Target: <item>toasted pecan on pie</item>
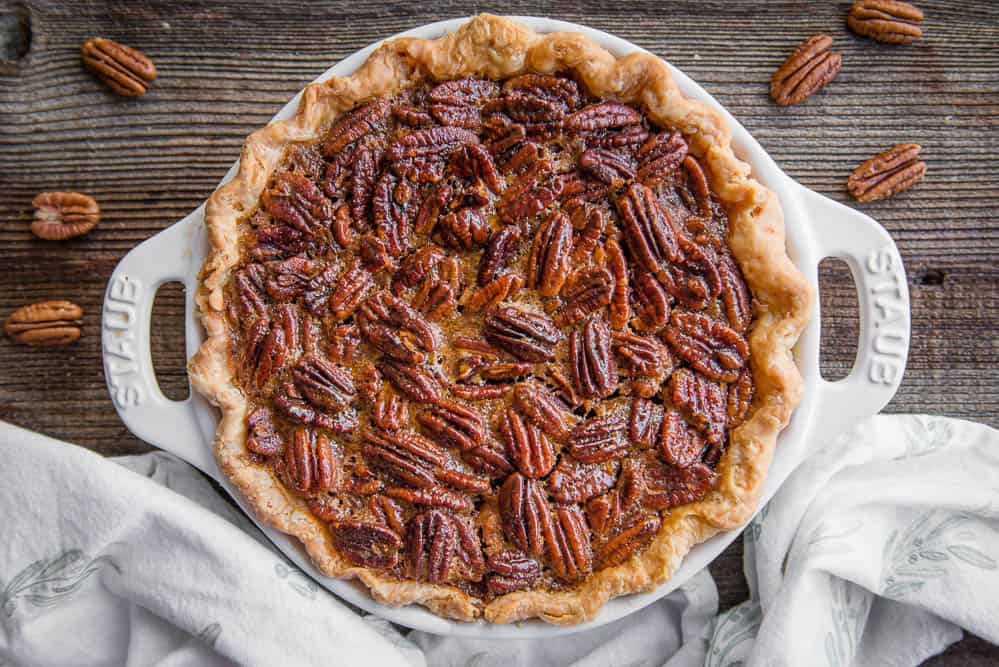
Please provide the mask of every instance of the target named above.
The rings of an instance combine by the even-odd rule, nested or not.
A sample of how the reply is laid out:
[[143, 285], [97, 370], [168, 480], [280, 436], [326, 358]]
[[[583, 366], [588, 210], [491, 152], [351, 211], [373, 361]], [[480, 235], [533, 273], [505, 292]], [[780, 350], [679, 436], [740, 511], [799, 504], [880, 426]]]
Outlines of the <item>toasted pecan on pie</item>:
[[664, 62], [645, 53], [616, 58], [578, 33], [538, 34], [507, 19], [482, 15], [440, 40], [398, 39], [381, 46], [355, 74], [307, 87], [296, 116], [250, 135], [237, 177], [214, 193], [205, 212], [212, 246], [197, 297], [208, 338], [190, 364], [193, 381], [223, 411], [215, 448], [221, 467], [263, 519], [303, 542], [316, 566], [327, 575], [362, 579], [377, 600], [394, 604], [419, 603], [446, 617], [507, 622], [534, 617], [565, 625], [591, 619], [612, 596], [649, 589], [669, 578], [692, 545], [744, 522], [755, 508], [777, 437], [800, 398], [801, 381], [790, 352], [810, 312], [812, 291], [786, 255], [780, 204], [731, 152], [728, 130], [713, 111], [680, 95]]

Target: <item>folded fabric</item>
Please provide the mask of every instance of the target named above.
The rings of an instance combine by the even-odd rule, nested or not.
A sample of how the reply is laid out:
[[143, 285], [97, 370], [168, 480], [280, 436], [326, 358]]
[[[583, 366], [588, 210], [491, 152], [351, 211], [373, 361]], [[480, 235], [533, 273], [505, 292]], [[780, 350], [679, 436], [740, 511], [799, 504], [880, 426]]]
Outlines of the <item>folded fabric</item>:
[[960, 638], [962, 626], [994, 642], [999, 640], [999, 571], [999, 434], [988, 427], [944, 418], [881, 416], [840, 437], [804, 462], [745, 531], [745, 565], [752, 598], [717, 617], [717, 592], [706, 570], [663, 600], [605, 627], [549, 641], [487, 641], [440, 637], [401, 629], [341, 602], [295, 568], [193, 468], [162, 452], [111, 460], [0, 422], [0, 513], [0, 665], [314, 665], [600, 665], [914, 665]]

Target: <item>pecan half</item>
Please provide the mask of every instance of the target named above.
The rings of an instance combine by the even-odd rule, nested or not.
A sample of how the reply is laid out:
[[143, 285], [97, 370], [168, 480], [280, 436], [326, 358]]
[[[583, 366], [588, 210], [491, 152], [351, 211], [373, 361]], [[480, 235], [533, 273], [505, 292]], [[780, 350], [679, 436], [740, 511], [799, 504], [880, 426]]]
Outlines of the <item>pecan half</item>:
[[622, 415], [609, 414], [592, 418], [576, 426], [569, 435], [567, 442], [569, 452], [581, 463], [600, 463], [619, 458], [626, 454], [630, 445], [627, 435], [629, 423]]
[[475, 448], [461, 452], [461, 457], [472, 469], [487, 476], [492, 479], [503, 479], [514, 471], [514, 467], [505, 453], [494, 443], [485, 443]]
[[629, 426], [629, 436], [634, 443], [643, 448], [649, 448], [659, 442], [664, 413], [663, 406], [648, 400], [637, 399], [632, 402]]
[[847, 24], [854, 33], [882, 42], [896, 44], [906, 44], [920, 39], [922, 35], [920, 23], [924, 16], [922, 11], [909, 3], [893, 0], [856, 0], [848, 13]]
[[285, 329], [278, 323], [260, 319], [253, 325], [248, 333], [247, 350], [246, 360], [253, 371], [253, 377], [255, 384], [259, 387], [263, 387], [272, 376], [280, 372], [284, 365], [287, 357], [288, 349]]
[[384, 172], [379, 178], [374, 187], [371, 208], [377, 236], [385, 245], [387, 251], [393, 257], [399, 257], [409, 248], [411, 227], [409, 218], [406, 213], [405, 205], [396, 200], [396, 190], [403, 184], [398, 177], [390, 172]]
[[730, 325], [737, 331], [744, 332], [748, 329], [752, 319], [751, 302], [751, 296], [742, 276], [741, 272], [730, 255], [726, 254], [718, 263], [717, 267], [721, 285], [721, 296], [725, 313]]
[[279, 172], [275, 177], [273, 186], [264, 191], [261, 201], [265, 209], [277, 220], [310, 237], [328, 229], [333, 218], [333, 212], [331, 203], [313, 182], [303, 175], [293, 172]]
[[426, 367], [412, 364], [406, 364], [390, 359], [385, 359], [379, 366], [379, 370], [400, 393], [409, 399], [421, 403], [432, 403], [438, 401], [441, 397], [441, 384], [437, 376]]
[[569, 276], [562, 290], [563, 306], [557, 315], [557, 321], [560, 326], [567, 326], [573, 324], [598, 311], [610, 303], [614, 284], [612, 276], [606, 268], [595, 266], [587, 266], [573, 271]]
[[398, 430], [408, 423], [409, 414], [406, 402], [397, 394], [384, 387], [378, 394], [371, 406], [371, 419], [374, 424], [381, 429], [388, 431]]
[[398, 563], [400, 552], [403, 547], [402, 539], [392, 530], [374, 523], [350, 519], [333, 523], [331, 534], [336, 547], [344, 558], [354, 565], [379, 569], [390, 569]]
[[33, 197], [34, 218], [30, 229], [37, 237], [47, 240], [63, 240], [83, 235], [89, 232], [99, 223], [100, 217], [99, 208], [95, 200], [86, 195], [74, 192], [43, 192]]
[[493, 194], [499, 195], [502, 191], [503, 186], [502, 179], [491, 154], [487, 148], [480, 144], [470, 144], [462, 147], [451, 154], [451, 162], [456, 174], [462, 177], [483, 182]]
[[714, 260], [714, 253], [711, 249], [701, 247], [685, 236], [679, 235], [678, 240], [682, 255], [681, 260], [659, 274], [666, 289], [681, 303], [693, 309], [706, 309], [711, 301], [721, 293], [722, 287], [720, 274]]
[[542, 74], [530, 73], [515, 77], [504, 83], [503, 90], [508, 93], [517, 91], [555, 103], [563, 112], [575, 108], [580, 104], [581, 98], [580, 92], [576, 83], [570, 79]]
[[593, 553], [590, 541], [589, 528], [584, 514], [577, 506], [558, 507], [553, 513], [550, 532], [545, 536], [549, 563], [556, 577], [565, 582], [575, 582], [585, 577], [593, 568]]
[[633, 555], [645, 549], [653, 540], [661, 525], [661, 519], [657, 514], [647, 513], [638, 516], [626, 525], [598, 549], [595, 558], [595, 569], [599, 570], [619, 565], [625, 562]]
[[619, 380], [617, 366], [611, 347], [611, 333], [605, 321], [599, 317], [590, 317], [579, 331], [572, 332], [569, 351], [575, 389], [583, 398], [590, 399], [605, 398], [615, 391]]
[[446, 508], [458, 512], [467, 512], [473, 509], [474, 505], [472, 501], [467, 495], [450, 490], [441, 486], [436, 486], [428, 488], [386, 487], [385, 494], [392, 498], [416, 505]]
[[106, 38], [91, 38], [81, 45], [81, 57], [84, 67], [92, 73], [117, 94], [131, 97], [144, 95], [150, 83], [156, 79], [157, 71], [153, 62], [140, 51]]
[[659, 446], [660, 454], [667, 463], [682, 468], [688, 467], [700, 459], [707, 445], [704, 437], [688, 425], [678, 410], [666, 410], [663, 422]]
[[438, 344], [438, 337], [431, 325], [416, 311], [399, 299], [383, 291], [375, 294], [364, 302], [358, 311], [360, 331], [367, 341], [386, 355], [403, 363], [418, 364], [425, 362], [428, 354], [435, 350]]
[[682, 134], [675, 130], [671, 132], [662, 132], [649, 138], [637, 151], [638, 163], [637, 177], [639, 181], [649, 186], [669, 179], [683, 162], [688, 153], [688, 145]]
[[369, 135], [377, 133], [385, 129], [387, 119], [391, 111], [391, 105], [383, 100], [376, 100], [351, 112], [340, 119], [333, 127], [327, 135], [322, 146], [322, 152], [327, 157], [333, 157], [358, 140]]
[[604, 234], [604, 230], [607, 224], [605, 215], [601, 209], [596, 206], [585, 204], [567, 205], [565, 209], [571, 211], [570, 218], [575, 231], [573, 244], [574, 248], [572, 258], [574, 264], [586, 263], [597, 248]]
[[564, 283], [569, 270], [569, 262], [572, 251], [572, 227], [568, 217], [561, 213], [555, 213], [539, 226], [535, 235], [531, 253], [528, 262], [528, 270], [527, 285], [532, 288], [536, 288], [541, 296], [553, 296], [558, 294]]
[[355, 324], [344, 324], [333, 327], [328, 334], [326, 347], [327, 355], [332, 362], [340, 363], [352, 361], [355, 351], [360, 343], [360, 334], [358, 328]]
[[541, 556], [545, 547], [545, 536], [552, 531], [552, 519], [550, 507], [540, 484], [535, 480], [527, 478], [517, 473], [512, 473], [500, 488], [498, 498], [499, 510], [506, 536], [515, 546], [532, 556]]
[[447, 452], [428, 439], [412, 431], [406, 430], [394, 432], [387, 432], [368, 430], [363, 435], [362, 453], [372, 467], [401, 482], [417, 488], [431, 488], [436, 486], [435, 470], [448, 464], [449, 458]]
[[471, 250], [482, 246], [488, 242], [490, 228], [484, 213], [479, 208], [463, 208], [443, 216], [440, 220], [439, 228], [441, 241], [447, 247], [467, 250]]
[[253, 453], [265, 457], [274, 456], [281, 453], [284, 448], [284, 442], [274, 427], [273, 416], [269, 408], [259, 406], [247, 415], [246, 423], [249, 433], [246, 439], [246, 448]]
[[469, 299], [467, 305], [470, 312], [476, 312], [494, 307], [503, 301], [516, 295], [523, 285], [523, 279], [518, 275], [511, 273], [507, 273], [495, 278], [475, 292]]
[[517, 409], [533, 423], [540, 427], [545, 433], [557, 439], [563, 438], [568, 434], [572, 417], [561, 402], [546, 388], [539, 384], [532, 382], [519, 384], [514, 390], [513, 397], [513, 406]]
[[793, 105], [801, 102], [815, 93], [835, 78], [841, 67], [841, 54], [829, 52], [833, 39], [827, 35], [819, 34], [808, 39], [796, 48], [771, 78], [771, 96], [778, 105], [783, 106]]
[[867, 160], [853, 171], [846, 185], [852, 196], [860, 202], [868, 202], [887, 198], [909, 189], [923, 179], [927, 168], [926, 163], [918, 159], [921, 148], [920, 144], [911, 143], [897, 145]]
[[507, 268], [520, 249], [521, 230], [515, 226], [507, 226], [495, 233], [491, 236], [480, 261], [477, 279], [480, 287], [484, 286], [500, 275], [503, 270]]
[[490, 574], [487, 579], [487, 589], [495, 595], [501, 595], [534, 586], [541, 577], [542, 572], [540, 564], [536, 561], [517, 551], [505, 551], [489, 556], [487, 563]]
[[576, 461], [570, 457], [563, 456], [548, 479], [548, 488], [557, 503], [568, 504], [583, 502], [608, 491], [614, 486], [617, 476], [618, 464], [616, 460], [599, 463], [587, 464]]
[[283, 477], [292, 489], [302, 496], [335, 490], [340, 480], [340, 464], [334, 446], [326, 436], [308, 429], [299, 428], [294, 431], [291, 442], [285, 449], [283, 463]]
[[509, 184], [497, 203], [497, 208], [501, 213], [501, 221], [507, 224], [515, 223], [535, 215], [546, 208], [555, 198], [554, 190], [543, 185], [551, 176], [554, 171], [554, 166], [549, 160], [537, 160], [517, 179]]
[[705, 315], [691, 312], [674, 312], [665, 333], [665, 339], [674, 353], [697, 370], [712, 379], [723, 382], [734, 382], [747, 362], [750, 352], [748, 343], [737, 331]]
[[568, 116], [565, 121], [566, 129], [572, 131], [592, 131], [642, 124], [642, 114], [634, 108], [624, 104], [613, 102], [599, 102], [583, 108]]
[[20, 307], [11, 313], [5, 324], [5, 332], [13, 340], [19, 343], [34, 346], [58, 346], [71, 344], [80, 338], [83, 312], [81, 307], [69, 301], [61, 300], [48, 300]]
[[360, 230], [368, 226], [367, 215], [371, 206], [374, 190], [378, 177], [379, 164], [383, 153], [379, 148], [363, 146], [353, 156], [353, 167], [349, 211], [353, 222]]
[[295, 386], [289, 383], [282, 387], [282, 392], [274, 398], [274, 408], [285, 418], [295, 423], [308, 426], [314, 426], [338, 433], [350, 433], [357, 427], [357, 414], [355, 410], [348, 408], [342, 408], [332, 415], [318, 409], [303, 399]]
[[307, 355], [301, 359], [292, 370], [292, 377], [300, 392], [313, 404], [320, 407], [334, 407], [349, 404], [357, 394], [350, 369], [330, 362], [316, 355]]
[[628, 156], [616, 151], [602, 148], [589, 148], [582, 153], [579, 158], [579, 169], [597, 180], [608, 185], [612, 185], [618, 182], [627, 181], [635, 177], [636, 173], [636, 166], [633, 160]]
[[727, 418], [727, 394], [720, 384], [706, 378], [701, 374], [682, 367], [674, 372], [670, 380], [671, 388], [670, 397], [674, 406], [680, 409], [691, 424], [704, 433], [710, 443], [720, 443], [724, 437]]
[[727, 411], [728, 421], [727, 426], [731, 429], [741, 424], [747, 415], [753, 399], [755, 388], [750, 368], [747, 366], [736, 381], [728, 385]]
[[622, 220], [625, 238], [634, 260], [642, 267], [654, 274], [661, 274], [663, 261], [676, 262], [681, 258], [676, 234], [653, 191], [646, 186], [639, 183], [632, 183], [616, 201], [617, 208]]
[[450, 579], [452, 562], [458, 545], [458, 535], [453, 517], [440, 510], [432, 509], [416, 515], [410, 522], [407, 534], [407, 576], [439, 584]]
[[673, 361], [668, 349], [657, 338], [650, 336], [642, 336], [631, 333], [616, 333], [613, 337], [614, 348], [622, 361], [622, 366], [630, 379], [631, 394], [638, 397], [650, 398], [657, 392], [660, 386], [673, 370]]
[[480, 413], [469, 407], [453, 401], [443, 399], [417, 416], [418, 421], [423, 425], [433, 439], [445, 446], [454, 446], [463, 451], [473, 449], [483, 443], [487, 430], [487, 423]]
[[483, 334], [487, 341], [509, 352], [520, 359], [537, 363], [553, 359], [555, 355], [555, 348], [563, 336], [551, 319], [543, 313], [529, 311], [518, 307], [510, 306], [499, 308], [484, 321]]
[[644, 507], [655, 510], [662, 510], [698, 501], [713, 489], [717, 480], [715, 472], [705, 464], [696, 462], [684, 468], [673, 466], [663, 462], [654, 456], [643, 458], [641, 469], [642, 478], [646, 489], [643, 501]]
[[607, 266], [613, 278], [613, 286], [609, 310], [611, 327], [618, 330], [623, 329], [630, 318], [629, 297], [629, 286], [627, 262], [619, 245], [614, 239], [609, 239], [604, 246]]
[[556, 453], [551, 443], [541, 429], [532, 423], [526, 421], [518, 411], [513, 408], [509, 408], [500, 414], [498, 430], [506, 445], [506, 451], [520, 472], [528, 478], [539, 479], [548, 474], [556, 464]]

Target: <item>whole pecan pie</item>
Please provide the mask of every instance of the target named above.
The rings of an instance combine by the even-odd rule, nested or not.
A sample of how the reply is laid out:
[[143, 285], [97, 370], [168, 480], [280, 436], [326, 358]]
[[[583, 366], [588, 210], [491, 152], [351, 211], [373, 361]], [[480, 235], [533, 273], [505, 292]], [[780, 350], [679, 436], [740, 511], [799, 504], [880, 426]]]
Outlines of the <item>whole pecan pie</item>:
[[212, 245], [197, 298], [208, 338], [190, 364], [195, 386], [223, 410], [215, 448], [220, 466], [264, 520], [302, 541], [319, 570], [332, 576], [360, 578], [381, 602], [422, 604], [446, 617], [507, 622], [534, 617], [562, 625], [588, 620], [613, 596], [648, 589], [668, 579], [693, 544], [745, 522], [756, 506], [778, 433], [799, 401], [802, 383], [790, 352], [809, 314], [812, 290], [787, 257], [779, 202], [731, 152], [729, 132], [715, 112], [680, 95], [663, 61], [642, 52], [618, 59], [578, 33], [539, 34], [506, 19], [481, 15], [441, 40], [397, 39], [382, 45], [355, 74], [307, 87], [296, 116], [251, 134], [244, 148], [238, 175], [212, 195], [205, 214]]

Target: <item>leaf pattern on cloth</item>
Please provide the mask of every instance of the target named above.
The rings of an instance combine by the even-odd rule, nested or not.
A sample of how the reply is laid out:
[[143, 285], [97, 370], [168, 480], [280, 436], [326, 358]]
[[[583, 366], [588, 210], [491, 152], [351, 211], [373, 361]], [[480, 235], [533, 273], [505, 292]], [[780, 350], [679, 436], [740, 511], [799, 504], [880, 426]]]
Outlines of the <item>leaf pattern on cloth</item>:
[[[752, 642], [755, 638], [762, 621], [762, 611], [758, 602], [751, 600], [741, 604], [718, 617], [705, 662], [705, 667], [735, 667], [742, 664], [741, 658], [734, 659], [734, 654], [741, 644], [747, 641]], [[739, 651], [739, 656], [745, 655], [745, 651]]]
[[14, 615], [19, 602], [25, 602], [36, 607], [49, 607], [57, 604], [81, 588], [88, 578], [106, 565], [121, 573], [121, 569], [110, 556], [91, 558], [78, 549], [69, 549], [52, 558], [36, 560], [16, 574], [4, 587], [0, 595], [0, 608], [9, 619]]
[[784, 570], [786, 572], [799, 562], [803, 562], [809, 559], [825, 555], [842, 555], [853, 551], [853, 547], [847, 539], [863, 527], [863, 521], [855, 520], [844, 527], [833, 527], [826, 521], [821, 521], [811, 532], [801, 547], [797, 548], [792, 547], [785, 563]]
[[957, 531], [974, 520], [974, 514], [967, 512], [943, 512], [931, 510], [922, 513], [903, 530], [893, 530], [886, 541], [883, 551], [883, 565], [881, 579], [881, 594], [890, 598], [901, 598], [920, 591], [929, 580], [942, 577], [956, 561], [985, 570], [997, 570], [997, 561], [972, 543], [976, 540], [975, 532], [968, 530]]
[[830, 667], [848, 667], [853, 664], [855, 655], [861, 639], [866, 621], [873, 599], [872, 595], [851, 582], [843, 579], [833, 579], [830, 584], [832, 629], [826, 634], [824, 646], [827, 661]]
[[745, 529], [744, 534], [744, 541], [748, 543], [753, 543], [758, 540], [763, 530], [763, 525], [770, 510], [770, 505], [766, 503], [760, 510]]
[[898, 459], [918, 457], [932, 453], [948, 444], [952, 438], [952, 428], [948, 422], [935, 419], [914, 419], [906, 423], [905, 431], [907, 436], [905, 444], [905, 452], [898, 456]]
[[275, 564], [275, 573], [278, 578], [285, 580], [292, 589], [303, 597], [310, 600], [314, 600], [318, 594], [319, 588], [318, 584], [306, 575], [299, 569], [280, 561]]
[[195, 635], [195, 638], [211, 648], [213, 649], [222, 631], [221, 623], [215, 622], [205, 627]]

